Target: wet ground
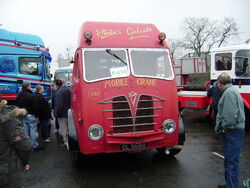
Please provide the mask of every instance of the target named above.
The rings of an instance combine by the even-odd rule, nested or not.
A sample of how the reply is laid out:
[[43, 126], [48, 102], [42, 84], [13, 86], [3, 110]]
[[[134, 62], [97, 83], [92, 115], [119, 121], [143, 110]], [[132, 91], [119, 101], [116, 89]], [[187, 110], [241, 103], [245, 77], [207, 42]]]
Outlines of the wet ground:
[[[222, 146], [220, 140], [215, 138], [212, 124], [206, 120], [202, 111], [185, 110], [183, 115], [186, 128], [186, 142], [182, 151], [176, 156], [171, 158], [167, 158], [159, 154], [153, 150], [137, 153], [125, 153], [111, 154], [93, 155], [84, 160], [82, 165], [79, 169], [74, 168], [71, 162], [70, 155], [66, 148], [61, 148], [52, 131], [53, 143], [45, 145], [45, 150], [34, 152], [31, 162], [31, 167], [30, 171], [26, 173], [26, 187], [33, 188], [52, 188], [56, 187], [65, 188], [149, 188], [214, 188], [220, 183], [224, 183], [224, 172]], [[241, 187], [243, 187], [242, 183], [245, 178], [250, 178], [250, 131], [248, 130], [246, 134], [244, 146], [241, 156], [241, 172], [240, 177]]]

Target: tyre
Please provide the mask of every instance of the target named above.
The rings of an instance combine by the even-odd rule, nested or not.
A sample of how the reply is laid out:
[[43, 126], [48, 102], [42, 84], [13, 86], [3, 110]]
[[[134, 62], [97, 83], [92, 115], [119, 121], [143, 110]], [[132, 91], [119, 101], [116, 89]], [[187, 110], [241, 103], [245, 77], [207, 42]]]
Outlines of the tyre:
[[156, 148], [157, 152], [164, 155], [170, 156], [174, 156], [178, 154], [182, 149], [177, 149], [173, 148], [173, 149], [166, 150], [166, 147], [162, 147], [164, 148]]

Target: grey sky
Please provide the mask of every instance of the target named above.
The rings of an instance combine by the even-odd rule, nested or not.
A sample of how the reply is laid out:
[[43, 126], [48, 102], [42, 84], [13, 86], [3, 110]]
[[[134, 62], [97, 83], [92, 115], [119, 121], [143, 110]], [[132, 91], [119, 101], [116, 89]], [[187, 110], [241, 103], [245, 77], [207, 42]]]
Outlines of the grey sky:
[[180, 26], [183, 22], [185, 17], [207, 17], [213, 20], [223, 20], [224, 17], [234, 17], [239, 26], [241, 34], [239, 43], [250, 38], [250, 0], [124, 0], [122, 1], [116, 0], [45, 0], [41, 1], [37, 0], [0, 0], [0, 20], [1, 28], [7, 29], [12, 31], [36, 34], [40, 36], [44, 41], [46, 46], [49, 46], [53, 58], [56, 59], [58, 53], [63, 53], [67, 47], [71, 48], [75, 47], [80, 27], [84, 21], [105, 21], [145, 23], [153, 23], [162, 31], [166, 33], [168, 38], [181, 38]]

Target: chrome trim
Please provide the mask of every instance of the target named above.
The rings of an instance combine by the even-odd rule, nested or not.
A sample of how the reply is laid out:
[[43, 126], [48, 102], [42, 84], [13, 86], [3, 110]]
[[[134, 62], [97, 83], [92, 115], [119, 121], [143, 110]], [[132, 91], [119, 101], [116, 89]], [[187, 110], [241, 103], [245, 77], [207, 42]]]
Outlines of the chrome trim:
[[147, 118], [154, 117], [158, 117], [160, 115], [147, 115], [145, 116], [135, 116], [135, 118]]
[[134, 117], [116, 117], [114, 118], [107, 118], [107, 120], [113, 120], [126, 119], [132, 119]]
[[152, 109], [162, 109], [162, 107], [148, 107], [146, 108], [137, 108], [137, 110], [141, 110]]
[[130, 111], [130, 109], [116, 109], [114, 110], [102, 110], [105, 112], [110, 112], [123, 111]]
[[124, 103], [128, 101], [111, 101], [109, 102], [98, 102], [101, 104], [107, 104], [120, 103]]
[[154, 130], [149, 130], [151, 131], [139, 131], [133, 132], [119, 133], [114, 133], [111, 135], [125, 135], [133, 133], [138, 133], [136, 132], [140, 133], [144, 133], [155, 132]]
[[140, 126], [145, 126], [143, 125], [147, 126], [154, 125], [157, 123], [144, 123], [140, 124], [136, 124], [126, 125], [122, 125], [110, 126], [113, 128], [118, 128], [127, 127]]
[[[113, 130], [111, 131], [114, 135], [134, 133], [137, 132], [154, 132], [155, 127], [156, 123], [155, 124], [154, 118], [160, 117], [159, 111], [155, 111], [153, 110], [163, 109], [161, 101], [165, 101], [165, 99], [157, 96], [145, 94], [137, 95], [134, 106], [133, 106], [129, 96], [125, 95], [120, 95], [111, 97], [98, 102], [100, 104], [111, 104], [111, 108], [115, 108], [110, 110], [110, 106], [104, 106], [103, 112], [107, 112], [110, 114], [106, 114], [106, 120], [110, 120], [114, 122], [108, 125]], [[134, 91], [128, 92], [130, 93]], [[115, 105], [120, 104], [121, 105]]]

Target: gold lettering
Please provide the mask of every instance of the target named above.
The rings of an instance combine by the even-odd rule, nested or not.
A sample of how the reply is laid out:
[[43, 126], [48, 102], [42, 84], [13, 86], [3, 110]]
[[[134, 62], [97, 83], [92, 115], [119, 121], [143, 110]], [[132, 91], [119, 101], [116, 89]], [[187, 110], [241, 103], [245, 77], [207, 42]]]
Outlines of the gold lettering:
[[129, 40], [132, 40], [138, 38], [140, 38], [151, 37], [148, 35], [145, 34], [152, 32], [153, 31], [151, 27], [142, 28], [136, 27], [137, 28], [128, 27], [127, 29], [127, 33], [129, 37]]
[[109, 80], [105, 81], [104, 86], [104, 88], [113, 87], [115, 87], [128, 86], [128, 82], [127, 79], [119, 79], [115, 80]]
[[156, 80], [152, 79], [148, 79], [141, 78], [137, 79], [136, 83], [138, 84], [136, 85], [143, 86], [156, 86]]
[[117, 29], [118, 30], [106, 29], [96, 29], [96, 34], [101, 40], [106, 38], [109, 37], [116, 35], [121, 35], [121, 32]]

